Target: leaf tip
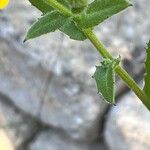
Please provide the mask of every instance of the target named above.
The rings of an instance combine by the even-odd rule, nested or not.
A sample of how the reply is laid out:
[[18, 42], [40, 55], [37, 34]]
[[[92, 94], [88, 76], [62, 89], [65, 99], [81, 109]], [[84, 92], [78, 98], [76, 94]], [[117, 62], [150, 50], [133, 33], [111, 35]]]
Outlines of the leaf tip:
[[130, 1], [128, 5], [129, 7], [133, 6], [133, 5]]
[[26, 37], [23, 41], [24, 44], [28, 39]]
[[133, 6], [132, 2], [131, 4], [130, 2], [129, 6]]
[[113, 103], [113, 106], [117, 106], [116, 103]]
[[126, 0], [127, 3], [129, 7], [134, 5], [132, 3], [130, 0]]

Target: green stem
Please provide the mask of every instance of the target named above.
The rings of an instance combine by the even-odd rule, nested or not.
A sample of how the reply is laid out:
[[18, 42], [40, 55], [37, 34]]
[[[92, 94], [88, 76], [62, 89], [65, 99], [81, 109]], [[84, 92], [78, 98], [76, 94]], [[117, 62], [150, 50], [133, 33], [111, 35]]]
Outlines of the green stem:
[[[127, 85], [128, 87], [132, 89], [137, 96], [150, 111], [150, 101], [147, 97], [143, 91], [138, 85], [124, 69], [120, 66], [118, 66], [115, 70], [116, 72], [122, 79]], [[91, 42], [95, 47], [99, 53], [104, 57], [102, 58], [106, 58], [113, 59], [112, 55], [108, 52], [104, 45], [101, 43], [93, 32], [92, 29], [86, 29], [81, 31], [83, 31], [83, 32], [86, 36]], [[73, 16], [73, 13], [65, 7], [59, 3], [55, 0], [44, 0], [48, 3], [54, 8], [63, 14], [69, 16]]]
[[67, 8], [55, 0], [44, 0], [45, 2], [60, 12], [64, 15], [67, 16], [73, 16], [73, 13]]
[[[125, 70], [120, 66], [118, 66], [115, 71], [116, 71], [116, 72], [122, 79], [127, 85], [128, 87], [132, 89], [137, 96], [150, 111], [150, 101], [147, 97], [143, 91], [138, 85]], [[87, 29], [83, 31], [87, 37], [96, 48], [101, 55], [105, 58], [113, 59], [113, 57], [111, 55], [104, 46], [98, 39], [91, 29]]]

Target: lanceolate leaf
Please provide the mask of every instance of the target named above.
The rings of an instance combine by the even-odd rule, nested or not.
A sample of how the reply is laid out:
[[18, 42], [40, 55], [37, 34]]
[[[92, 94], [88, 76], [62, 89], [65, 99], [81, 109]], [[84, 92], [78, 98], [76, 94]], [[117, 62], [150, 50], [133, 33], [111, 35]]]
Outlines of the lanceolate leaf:
[[147, 58], [145, 62], [145, 67], [146, 71], [145, 80], [144, 78], [145, 82], [144, 91], [146, 95], [150, 98], [150, 40], [149, 42], [146, 49], [147, 53]]
[[57, 11], [53, 11], [53, 12], [48, 13], [41, 18], [36, 22], [33, 24], [29, 30], [25, 39], [26, 40], [30, 39], [35, 38], [44, 34], [51, 32], [53, 32], [61, 27], [66, 22], [68, 18], [62, 15], [58, 12]]
[[112, 61], [108, 59], [107, 59], [102, 62], [101, 66], [97, 66], [96, 69], [96, 70], [93, 77], [95, 78], [97, 86], [98, 92], [100, 92], [106, 101], [112, 104], [115, 104], [115, 68], [119, 63], [120, 62], [119, 59], [116, 59]]
[[86, 28], [93, 27], [99, 24], [105, 20], [106, 19], [121, 11], [130, 6], [131, 6], [131, 5], [128, 0], [96, 0], [90, 4], [87, 9], [86, 15], [84, 14], [82, 15], [80, 25], [82, 26], [80, 27]]
[[[42, 13], [47, 15], [45, 15], [41, 18], [35, 23], [33, 25], [29, 30], [26, 37], [25, 41], [29, 39], [35, 38], [41, 35], [51, 32], [53, 32], [58, 29], [68, 35], [71, 39], [80, 40], [85, 40], [86, 38], [86, 37], [79, 29], [75, 24], [72, 18], [68, 18], [62, 15], [58, 12], [56, 14], [56, 10], [54, 13], [54, 9], [47, 3], [47, 0], [29, 0], [32, 5], [33, 5], [42, 12], [44, 12]], [[58, 0], [56, 1], [62, 4], [69, 9], [70, 9], [69, 2], [66, 0]], [[45, 13], [49, 13], [47, 14]]]
[[53, 11], [46, 14], [31, 26], [31, 27], [28, 31], [26, 36], [25, 41], [31, 39], [38, 37], [44, 34], [46, 34], [50, 32], [54, 32], [55, 30], [59, 30], [65, 33], [66, 34], [71, 38], [77, 40], [85, 40], [86, 38], [86, 36], [76, 27], [75, 23], [74, 23], [72, 18], [61, 15], [60, 13], [56, 11]]

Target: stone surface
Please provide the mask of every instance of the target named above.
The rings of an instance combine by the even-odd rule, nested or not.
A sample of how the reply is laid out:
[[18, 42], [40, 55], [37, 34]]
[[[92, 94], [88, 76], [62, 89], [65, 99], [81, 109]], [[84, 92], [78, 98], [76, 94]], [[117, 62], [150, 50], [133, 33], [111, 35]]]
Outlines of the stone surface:
[[105, 129], [105, 139], [107, 143], [110, 150], [149, 150], [150, 148], [150, 113], [146, 108], [138, 99], [135, 95], [134, 95], [130, 93], [129, 94], [121, 98], [119, 104], [118, 102], [117, 106], [112, 108], [107, 119], [107, 121]]
[[[26, 116], [22, 113], [14, 106], [13, 105], [7, 96], [3, 95], [0, 92], [0, 132], [2, 129], [2, 132], [6, 134], [8, 134], [7, 135], [11, 141], [10, 143], [9, 141], [10, 146], [11, 146], [15, 149], [18, 147], [27, 140], [37, 131], [38, 127], [32, 118]], [[0, 140], [0, 143], [4, 141], [2, 141]], [[1, 146], [0, 144], [0, 150], [1, 148], [2, 150]], [[1, 137], [0, 137], [1, 140], [3, 138]], [[3, 148], [4, 150], [6, 149], [4, 148]], [[1, 134], [3, 135], [5, 134]]]
[[[51, 70], [47, 70], [41, 65], [39, 61], [23, 52], [17, 47], [11, 43], [11, 40], [8, 41], [1, 38], [0, 43], [1, 47], [0, 56], [0, 83], [0, 92], [8, 96], [12, 101], [15, 105], [28, 114], [32, 115], [36, 117], [45, 123], [51, 126], [64, 129], [70, 136], [76, 139], [88, 140], [90, 141], [94, 139], [99, 135], [98, 131], [100, 127], [99, 126], [100, 116], [101, 116], [106, 105], [104, 102], [99, 100], [99, 96], [96, 94], [96, 90], [91, 90], [91, 88], [94, 89], [95, 84], [90, 76], [83, 76], [92, 80], [86, 82], [82, 80], [82, 76], [65, 75], [59, 76], [55, 74]], [[93, 85], [91, 85], [90, 81], [93, 81]]]
[[13, 144], [12, 144], [10, 140], [6, 134], [3, 130], [0, 130], [0, 149], [10, 150], [14, 150]]
[[30, 149], [28, 150], [61, 150], [59, 149], [64, 150], [105, 150], [105, 148], [102, 144], [98, 144], [97, 147], [95, 143], [95, 145], [83, 143], [75, 142], [69, 139], [65, 136], [61, 134], [62, 135], [55, 133], [57, 132], [49, 131], [47, 132], [42, 132], [28, 148]]

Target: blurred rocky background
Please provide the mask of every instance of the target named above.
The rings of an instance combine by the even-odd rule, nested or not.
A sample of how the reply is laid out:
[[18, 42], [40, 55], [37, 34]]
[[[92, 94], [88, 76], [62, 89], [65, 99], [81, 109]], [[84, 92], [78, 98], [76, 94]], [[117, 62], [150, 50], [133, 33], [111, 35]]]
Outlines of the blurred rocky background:
[[[122, 82], [118, 77], [117, 82], [117, 89], [116, 98], [118, 102], [116, 106], [111, 106], [105, 103], [100, 95], [97, 94], [95, 82], [91, 77], [94, 73], [95, 67], [102, 60], [99, 56], [95, 49], [88, 40], [81, 42], [71, 40], [66, 36], [59, 32], [48, 34], [34, 40], [23, 43], [24, 36], [29, 27], [41, 13], [30, 5], [28, 1], [12, 0], [8, 8], [0, 12], [0, 150], [150, 150], [150, 113], [141, 103], [136, 97]], [[142, 85], [142, 80], [144, 73], [143, 63], [145, 55], [144, 47], [150, 36], [150, 0], [133, 0], [134, 6], [106, 21], [100, 26], [95, 29], [96, 34], [104, 43], [115, 57], [121, 56], [123, 60], [122, 64], [126, 69], [134, 78], [138, 82]]]

